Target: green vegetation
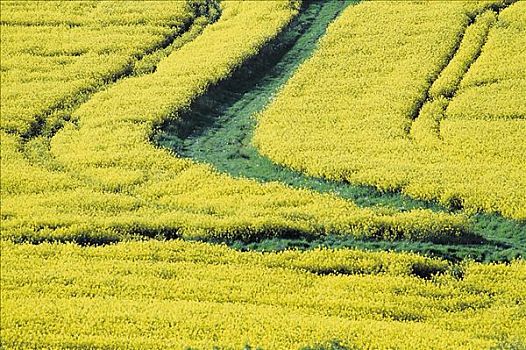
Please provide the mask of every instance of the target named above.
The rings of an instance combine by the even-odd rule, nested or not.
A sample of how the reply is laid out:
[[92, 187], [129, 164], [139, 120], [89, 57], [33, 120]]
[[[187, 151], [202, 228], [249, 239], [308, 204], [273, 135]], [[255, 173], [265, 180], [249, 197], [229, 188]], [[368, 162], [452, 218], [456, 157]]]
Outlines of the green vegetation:
[[[0, 349], [289, 349], [293, 350], [408, 349], [523, 349], [526, 343], [526, 223], [519, 184], [526, 180], [518, 154], [523, 144], [522, 75], [524, 66], [520, 49], [526, 24], [524, 1], [431, 2], [249, 1], [186, 0], [177, 2], [85, 1], [1, 1], [1, 106]], [[496, 92], [498, 110], [486, 104], [490, 91]], [[429, 173], [418, 174], [414, 164], [433, 164]], [[504, 102], [509, 87], [518, 87], [517, 98]], [[443, 174], [459, 180], [448, 184]]]
[[[380, 191], [371, 186], [362, 186], [312, 177], [276, 164], [260, 154], [251, 141], [256, 122], [254, 115], [267, 106], [268, 102], [302, 62], [309, 57], [316, 48], [317, 40], [325, 31], [325, 25], [346, 6], [342, 3], [333, 3], [328, 6], [322, 6], [318, 3], [311, 3], [279, 37], [267, 45], [258, 56], [246, 62], [228, 79], [219, 83], [193, 102], [188, 111], [176, 121], [168, 121], [153, 138], [156, 143], [173, 150], [179, 155], [210, 164], [220, 171], [236, 177], [248, 178], [263, 182], [275, 181], [297, 188], [303, 188], [323, 193], [330, 193], [365, 207], [381, 207], [404, 211], [419, 208], [424, 208], [436, 211], [446, 211], [459, 208], [447, 208], [435, 202], [414, 200], [398, 192]], [[479, 214], [472, 217], [474, 233], [483, 238], [474, 244], [456, 244], [451, 241], [443, 244], [432, 244], [407, 241], [391, 242], [372, 240], [362, 240], [345, 236], [286, 238], [264, 238], [261, 242], [226, 240], [228, 244], [239, 249], [280, 250], [292, 247], [302, 249], [308, 249], [319, 246], [332, 247], [357, 247], [371, 249], [391, 249], [404, 251], [409, 250], [454, 260], [470, 258], [480, 261], [509, 261], [526, 253], [526, 223], [520, 223], [497, 215]], [[486, 14], [481, 23], [486, 24]]]
[[526, 263], [522, 261], [499, 265], [470, 263], [453, 266], [444, 261], [424, 258], [417, 255], [382, 252], [374, 253], [350, 250], [317, 250], [308, 252], [258, 253], [240, 253], [222, 246], [173, 240], [169, 241], [130, 242], [98, 247], [82, 247], [72, 244], [16, 244], [3, 242], [2, 251], [1, 337], [3, 348], [140, 348], [205, 349], [218, 348], [241, 349], [249, 343], [251, 348], [274, 349], [299, 349], [316, 344], [327, 347], [333, 339], [339, 339], [338, 346], [350, 348], [405, 349], [485, 349], [505, 343], [520, 344], [525, 342]]
[[[339, 18], [331, 24], [314, 55], [300, 67], [269, 105], [259, 116], [253, 142], [263, 154], [275, 162], [310, 175], [338, 181], [372, 185], [381, 190], [396, 190], [416, 198], [436, 201], [470, 214], [480, 212], [499, 213], [508, 218], [521, 221], [526, 220], [526, 169], [524, 159], [525, 139], [524, 100], [521, 73], [524, 69], [522, 43], [524, 36], [524, 7], [520, 2], [510, 5], [501, 1], [479, 2], [454, 1], [445, 3], [407, 2], [398, 3], [366, 2], [345, 10]], [[485, 62], [488, 70], [515, 87], [499, 94], [484, 93], [476, 99], [466, 99], [465, 104], [492, 104], [495, 96], [495, 105], [505, 104], [513, 118], [501, 118], [499, 111], [493, 117], [459, 118], [449, 115], [461, 93], [453, 98], [440, 125], [440, 141], [429, 145], [414, 142], [408, 132], [434, 81], [456, 52], [461, 56], [472, 56], [471, 44], [461, 45], [463, 34], [474, 18], [488, 9], [503, 9], [499, 17], [506, 18], [508, 39], [501, 38], [496, 46], [493, 36], [503, 32], [498, 24], [489, 31], [487, 44], [466, 75], [466, 79]], [[493, 70], [489, 67], [504, 67], [509, 52], [516, 58], [510, 68]], [[486, 26], [482, 27], [482, 40], [475, 40], [477, 45], [482, 43]], [[475, 34], [481, 21], [474, 21]], [[464, 37], [469, 42], [472, 38], [471, 34]], [[493, 106], [486, 111], [493, 114]]]

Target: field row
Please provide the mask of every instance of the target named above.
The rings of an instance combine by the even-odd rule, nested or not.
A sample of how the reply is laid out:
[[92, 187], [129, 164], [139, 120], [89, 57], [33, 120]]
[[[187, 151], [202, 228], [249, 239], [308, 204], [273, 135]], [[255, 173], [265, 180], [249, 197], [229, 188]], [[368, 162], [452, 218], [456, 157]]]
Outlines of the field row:
[[150, 144], [149, 140], [154, 128], [167, 119], [177, 119], [195, 98], [206, 91], [208, 87], [229, 76], [236, 67], [259, 52], [260, 48], [277, 35], [298, 12], [298, 2], [262, 2], [257, 5], [239, 2], [223, 3], [221, 18], [206, 28], [203, 33], [177, 50], [160, 62], [153, 73], [121, 80], [93, 96], [72, 113], [71, 118], [76, 123], [67, 123], [50, 139], [37, 137], [27, 140], [15, 135], [2, 134], [2, 213], [3, 217], [2, 236], [18, 240], [39, 241], [49, 239], [100, 242], [118, 240], [125, 236], [138, 235], [197, 238], [257, 239], [263, 237], [316, 235], [333, 233], [387, 239], [400, 238], [438, 242], [473, 242], [469, 221], [465, 216], [421, 210], [402, 212], [386, 208], [362, 208], [331, 195], [322, 195], [304, 190], [295, 190], [276, 183], [261, 184], [220, 174], [205, 165], [179, 158]]
[[[500, 1], [478, 2], [455, 2], [447, 3], [400, 3], [365, 2], [348, 9], [330, 26], [317, 51], [295, 74], [265, 111], [259, 117], [254, 142], [263, 154], [278, 163], [309, 174], [334, 180], [375, 186], [382, 190], [397, 190], [419, 199], [440, 201], [444, 205], [471, 213], [479, 211], [496, 212], [517, 220], [526, 220], [526, 144], [523, 136], [526, 132], [526, 69], [524, 51], [526, 32], [526, 3], [521, 1], [508, 5]], [[432, 142], [415, 141], [410, 132], [413, 125], [416, 132], [433, 136]], [[424, 104], [428, 96], [437, 98], [428, 104]]]
[[168, 44], [187, 29], [201, 13], [185, 2], [169, 3], [135, 3], [129, 6], [122, 6], [115, 2], [100, 1], [96, 2], [74, 2], [63, 5], [56, 2], [2, 2], [2, 72], [2, 105], [1, 109], [2, 117], [1, 130], [30, 137], [42, 131], [50, 132], [62, 125], [64, 119], [69, 119], [72, 108], [102, 86], [132, 72], [135, 64], [142, 58]]
[[[521, 260], [508, 265], [484, 265], [472, 263], [454, 267], [442, 261], [423, 258], [413, 254], [371, 253], [348, 250], [320, 250], [302, 253], [292, 251], [275, 254], [240, 253], [221, 246], [178, 241], [164, 242], [150, 241], [85, 248], [69, 244], [47, 244], [35, 245], [2, 243], [2, 342], [5, 347], [81, 348], [94, 347], [161, 348], [209, 348], [240, 349], [247, 345], [269, 349], [298, 349], [335, 340], [348, 347], [384, 349], [395, 347], [399, 349], [463, 349], [504, 347], [525, 342], [526, 265]], [[419, 278], [414, 274], [425, 274], [429, 279]]]
[[442, 119], [446, 118], [446, 110], [452, 98], [457, 92], [462, 79], [472, 64], [480, 54], [481, 50], [484, 45], [491, 27], [495, 25], [497, 18], [496, 14], [492, 10], [488, 10], [477, 17], [472, 25], [468, 26], [464, 33], [462, 40], [455, 54], [448, 64], [429, 88], [428, 97], [421, 108], [416, 119], [412, 123], [410, 131], [410, 136], [418, 143], [439, 146], [441, 142], [440, 131], [440, 123]]

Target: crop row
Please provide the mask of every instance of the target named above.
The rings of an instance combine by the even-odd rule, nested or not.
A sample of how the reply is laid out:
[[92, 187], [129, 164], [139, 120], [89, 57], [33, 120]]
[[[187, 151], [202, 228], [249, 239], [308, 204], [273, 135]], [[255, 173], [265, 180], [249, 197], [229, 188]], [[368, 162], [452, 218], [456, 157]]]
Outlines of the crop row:
[[[524, 134], [526, 110], [526, 54], [523, 48], [526, 46], [526, 3], [519, 1], [499, 14], [498, 22], [490, 32], [486, 43], [480, 56], [467, 73], [460, 85], [460, 90], [449, 106], [447, 112], [452, 124], [466, 120], [482, 120], [492, 122], [485, 129], [494, 125], [505, 126], [507, 122], [519, 121], [519, 133]], [[518, 146], [524, 151], [524, 143], [519, 143]], [[503, 139], [503, 144], [509, 141]]]
[[[64, 27], [96, 27], [127, 26], [131, 28], [144, 25], [166, 27], [180, 27], [184, 18], [189, 16], [188, 11], [192, 9], [188, 2], [173, 3], [153, 2], [147, 4], [139, 2], [130, 2], [123, 4], [119, 1], [96, 1], [72, 2], [48, 1], [39, 3], [30, 1], [7, 1], [1, 3], [2, 15], [1, 23], [5, 26], [35, 26], [48, 27], [53, 26]], [[192, 3], [204, 5], [207, 0], [197, 0]]]
[[489, 31], [496, 21], [496, 15], [493, 11], [489, 10], [476, 17], [475, 22], [466, 29], [459, 47], [455, 54], [451, 60], [431, 86], [428, 93], [428, 99], [422, 106], [416, 119], [411, 125], [410, 136], [417, 142], [438, 145], [440, 144], [440, 124], [442, 119], [446, 118], [446, 110], [452, 97], [456, 94], [461, 81], [467, 71], [479, 55], [487, 37]]
[[84, 100], [99, 87], [127, 73], [139, 58], [161, 46], [172, 37], [184, 31], [197, 15], [185, 2], [167, 3], [133, 3], [125, 5], [114, 2], [103, 1], [99, 2], [75, 2], [63, 4], [55, 2], [2, 2], [2, 42], [1, 53], [2, 57], [1, 128], [6, 131], [31, 136], [45, 123], [49, 129], [59, 126], [62, 119], [70, 118], [67, 109]]
[[464, 216], [420, 210], [405, 212], [380, 208], [362, 209], [350, 202], [328, 195], [320, 195], [304, 190], [296, 190], [275, 183], [259, 184], [253, 181], [232, 178], [189, 160], [179, 158], [150, 144], [149, 138], [155, 127], [168, 118], [174, 118], [211, 85], [229, 76], [235, 68], [257, 53], [262, 46], [277, 35], [298, 12], [298, 2], [263, 2], [259, 3], [225, 2], [220, 20], [205, 29], [201, 35], [176, 50], [159, 64], [154, 73], [120, 80], [107, 89], [96, 94], [71, 114], [76, 123], [68, 123], [49, 140], [40, 136], [24, 143], [17, 135], [2, 135], [2, 212], [3, 218], [2, 235], [13, 239], [37, 241], [48, 239], [80, 241], [110, 241], [133, 235], [156, 235], [198, 238], [241, 238], [247, 240], [268, 236], [318, 235], [327, 233], [348, 234], [360, 237], [440, 241], [471, 241], [469, 223]]
[[490, 10], [478, 16], [475, 20], [474, 24], [469, 26], [464, 33], [460, 46], [454, 56], [429, 89], [429, 95], [435, 99], [441, 96], [450, 97], [454, 95], [464, 75], [480, 53], [490, 29], [495, 23], [497, 18], [495, 13]]
[[[2, 258], [2, 304], [1, 331], [3, 348], [28, 347], [65, 348], [97, 347], [156, 348], [241, 349], [247, 344], [265, 349], [296, 349], [337, 339], [347, 347], [390, 349], [479, 349], [525, 343], [526, 266], [522, 260], [506, 265], [486, 265], [471, 263], [456, 269], [441, 261], [423, 258], [412, 254], [373, 253], [344, 250], [322, 250], [268, 254], [235, 252], [225, 247], [179, 241], [163, 242], [152, 241], [123, 243], [107, 246], [83, 248], [73, 244], [44, 244], [38, 245], [3, 243]], [[415, 277], [415, 268], [435, 272], [429, 279]]]
[[[421, 108], [429, 93], [449, 94], [459, 81], [470, 60], [477, 56], [494, 15], [487, 13], [468, 26], [478, 15], [489, 9], [498, 10], [505, 5], [501, 2], [455, 2], [446, 3], [365, 2], [348, 9], [330, 26], [315, 55], [298, 70], [267, 109], [260, 115], [254, 143], [262, 153], [276, 162], [311, 175], [375, 186], [382, 190], [400, 190], [404, 193], [424, 200], [437, 200], [449, 207], [474, 212], [498, 212], [507, 217], [522, 220], [526, 219], [526, 208], [525, 115], [524, 43], [526, 23], [524, 2], [514, 3], [500, 12], [479, 57], [460, 83], [460, 89], [448, 106], [447, 101], [439, 98]], [[421, 130], [429, 136], [441, 134], [431, 143], [414, 142], [409, 131], [416, 117], [417, 121], [416, 131]], [[418, 121], [419, 112], [425, 120]]]

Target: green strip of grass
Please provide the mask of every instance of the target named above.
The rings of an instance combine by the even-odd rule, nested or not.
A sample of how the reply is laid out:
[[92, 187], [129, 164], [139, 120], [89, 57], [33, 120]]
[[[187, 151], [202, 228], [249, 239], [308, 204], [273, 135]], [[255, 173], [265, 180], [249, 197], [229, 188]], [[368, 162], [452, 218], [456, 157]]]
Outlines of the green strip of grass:
[[[276, 92], [291, 77], [298, 66], [314, 52], [318, 40], [324, 33], [327, 26], [341, 11], [354, 2], [329, 1], [306, 3], [297, 18], [274, 40], [263, 48], [259, 55], [248, 61], [234, 73], [232, 77], [209, 89], [207, 93], [195, 100], [190, 109], [176, 122], [170, 122], [162, 126], [152, 140], [158, 144], [173, 150], [179, 155], [212, 165], [218, 170], [236, 177], [246, 177], [262, 182], [276, 181], [297, 188], [305, 188], [323, 193], [332, 193], [365, 207], [376, 206], [390, 207], [402, 211], [418, 208], [426, 208], [436, 211], [453, 211], [457, 208], [446, 208], [436, 203], [416, 200], [395, 192], [381, 192], [370, 186], [362, 186], [310, 177], [303, 174], [278, 165], [262, 155], [252, 146], [251, 141], [256, 122], [254, 114], [264, 109]], [[497, 215], [480, 214], [473, 217], [475, 232], [486, 239], [482, 244], [440, 244], [409, 242], [366, 241], [334, 236], [312, 239], [273, 239], [250, 243], [237, 241], [227, 243], [239, 249], [276, 250], [291, 248], [307, 249], [319, 246], [338, 247], [356, 247], [375, 250], [386, 249], [405, 251], [409, 250], [454, 260], [469, 258], [481, 261], [506, 261], [526, 254], [526, 224], [509, 220]]]

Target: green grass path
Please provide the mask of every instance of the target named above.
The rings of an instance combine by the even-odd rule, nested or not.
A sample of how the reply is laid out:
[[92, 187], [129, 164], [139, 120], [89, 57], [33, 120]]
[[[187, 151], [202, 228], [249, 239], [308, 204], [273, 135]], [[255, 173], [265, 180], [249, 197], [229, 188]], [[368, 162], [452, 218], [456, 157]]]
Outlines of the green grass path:
[[[427, 208], [437, 211], [446, 211], [447, 209], [433, 202], [415, 200], [396, 192], [381, 192], [372, 187], [332, 181], [311, 177], [276, 164], [261, 155], [251, 142], [256, 122], [254, 114], [262, 110], [302, 63], [315, 51], [319, 38], [324, 34], [327, 27], [353, 1], [307, 2], [297, 17], [281, 34], [235, 72], [232, 77], [211, 88], [207, 93], [197, 99], [179, 121], [167, 123], [154, 137], [154, 143], [173, 150], [179, 155], [213, 165], [217, 170], [235, 177], [243, 177], [262, 182], [275, 181], [297, 188], [305, 188], [323, 193], [332, 193], [354, 202], [360, 206], [388, 206], [402, 211], [417, 208]], [[277, 250], [291, 247], [308, 248], [315, 246], [354, 247], [377, 249], [411, 250], [456, 260], [470, 256], [477, 260], [508, 260], [519, 255], [526, 256], [526, 223], [519, 223], [494, 215], [478, 215], [473, 218], [476, 232], [486, 239], [485, 243], [477, 245], [447, 245], [402, 241], [393, 242], [356, 240], [345, 237], [323, 237], [314, 241], [300, 240], [275, 239], [252, 243], [228, 242], [234, 246], [244, 249]]]

